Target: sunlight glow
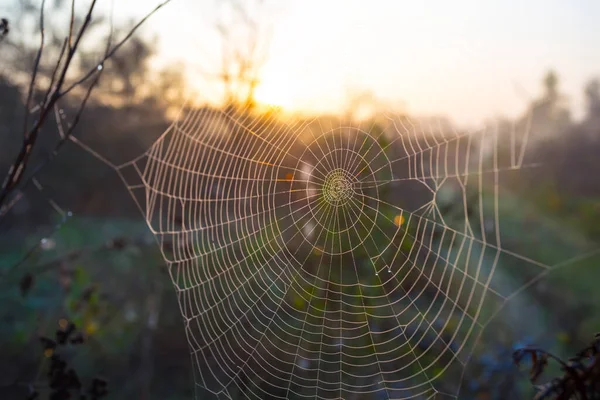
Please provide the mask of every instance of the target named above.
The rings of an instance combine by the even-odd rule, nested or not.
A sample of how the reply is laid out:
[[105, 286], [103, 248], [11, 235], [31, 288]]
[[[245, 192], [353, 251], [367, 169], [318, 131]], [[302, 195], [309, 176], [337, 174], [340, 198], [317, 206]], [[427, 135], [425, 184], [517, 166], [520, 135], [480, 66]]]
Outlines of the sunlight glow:
[[[600, 2], [551, 2], [540, 0], [525, 2], [484, 2], [473, 0], [418, 2], [378, 0], [371, 2], [357, 0], [301, 1], [281, 0], [273, 3], [277, 9], [260, 21], [269, 27], [267, 61], [260, 71], [256, 99], [259, 104], [279, 106], [286, 112], [347, 113], [348, 92], [372, 91], [379, 104], [404, 104], [404, 111], [412, 115], [449, 116], [454, 123], [465, 124], [479, 123], [488, 118], [520, 115], [528, 101], [539, 94], [541, 78], [550, 67], [560, 72], [562, 91], [571, 98], [575, 109], [583, 110], [582, 86], [597, 73], [600, 53], [589, 50], [595, 48], [595, 17], [600, 11]], [[161, 60], [183, 60], [190, 65], [189, 79], [204, 99], [210, 99], [218, 94], [218, 80], [211, 80], [211, 75], [219, 72], [222, 42], [215, 30], [216, 3], [178, 0], [157, 17], [154, 22], [162, 26], [171, 26], [173, 20], [182, 20], [176, 26], [160, 32]], [[127, 15], [123, 8], [133, 11], [140, 9], [141, 0], [119, 3], [118, 15]], [[198, 16], [202, 16], [202, 24], [197, 23]]]
[[294, 107], [294, 103], [295, 101], [293, 88], [289, 81], [277, 79], [264, 80], [256, 89], [255, 98], [257, 102], [264, 105], [280, 107], [284, 109], [289, 109]]

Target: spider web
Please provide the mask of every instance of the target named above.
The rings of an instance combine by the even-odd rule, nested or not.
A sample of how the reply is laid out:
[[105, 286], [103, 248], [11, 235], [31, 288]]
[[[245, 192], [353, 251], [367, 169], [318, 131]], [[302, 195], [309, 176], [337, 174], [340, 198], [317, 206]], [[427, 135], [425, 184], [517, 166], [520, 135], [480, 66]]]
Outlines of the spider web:
[[[436, 123], [420, 123], [396, 116], [386, 116], [384, 124], [345, 126], [321, 118], [284, 124], [275, 112], [259, 116], [232, 108], [205, 108], [187, 108], [143, 156], [115, 167], [141, 209], [162, 250], [177, 294], [193, 361], [197, 385], [223, 398], [383, 398], [457, 398], [464, 370], [486, 325], [520, 289], [554, 268], [550, 263], [504, 248], [499, 209], [500, 176], [523, 168], [528, 132], [527, 126], [501, 137], [496, 126], [472, 132], [449, 131]], [[102, 159], [84, 144], [72, 139]]]

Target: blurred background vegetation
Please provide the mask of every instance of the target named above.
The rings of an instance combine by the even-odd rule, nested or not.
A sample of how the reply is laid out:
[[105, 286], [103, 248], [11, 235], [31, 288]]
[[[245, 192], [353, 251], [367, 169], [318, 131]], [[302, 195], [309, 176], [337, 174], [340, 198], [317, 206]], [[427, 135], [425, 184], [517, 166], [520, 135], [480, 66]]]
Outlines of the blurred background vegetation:
[[[26, 398], [31, 385], [37, 382], [50, 356], [40, 343], [39, 336], [51, 336], [67, 321], [73, 322], [86, 339], [84, 345], [67, 349], [65, 355], [87, 381], [98, 375], [109, 381], [109, 398], [171, 399], [212, 397], [196, 388], [180, 311], [159, 247], [127, 190], [113, 170], [79, 147], [68, 142], [51, 162], [35, 173], [38, 184], [30, 184], [16, 191], [17, 200], [0, 214], [0, 398]], [[531, 102], [517, 119], [496, 121], [505, 132], [531, 115], [531, 142], [525, 163], [541, 163], [540, 167], [524, 169], [504, 180], [500, 198], [503, 226], [514, 238], [509, 248], [532, 255], [550, 255], [559, 263], [598, 248], [600, 237], [600, 80], [591, 80], [582, 90], [587, 104], [583, 118], [573, 119], [569, 102], [561, 93], [560, 71], [550, 71], [539, 79], [544, 94]], [[467, 368], [460, 399], [488, 399], [525, 398], [533, 392], [512, 361], [512, 348], [531, 343], [568, 356], [584, 345], [600, 327], [600, 259], [597, 255], [576, 260], [542, 277], [520, 294], [493, 320]], [[156, 49], [151, 36], [134, 35], [104, 67], [104, 71], [75, 133], [92, 150], [118, 164], [142, 154], [170, 124], [185, 95], [185, 78], [177, 64], [157, 69], [149, 66]], [[38, 49], [39, 2], [14, 0], [7, 19], [11, 29], [0, 42], [0, 173], [8, 170], [20, 144], [29, 75]], [[258, 108], [253, 94], [258, 83], [256, 69], [267, 55], [253, 50], [225, 60], [215, 78], [222, 84], [229, 102], [241, 104], [259, 114], [267, 111]], [[60, 126], [72, 117], [82, 94], [75, 92], [60, 103], [61, 112], [51, 117], [43, 129], [31, 166], [42, 161], [60, 138]], [[61, 18], [70, 5], [67, 1], [50, 1], [46, 32], [49, 52], [48, 61], [40, 66], [40, 75], [47, 78], [52, 71], [51, 54], [59, 50], [65, 27]], [[77, 69], [82, 72], [97, 64], [105, 44], [100, 39], [109, 17], [100, 15], [94, 20], [89, 38], [77, 57]], [[345, 115], [326, 117], [348, 121], [365, 105], [377, 108], [368, 96], [351, 95]], [[537, 329], [517, 329], [518, 320], [534, 318]], [[129, 25], [114, 26], [116, 34], [128, 31]], [[226, 25], [216, 27], [228, 39]]]

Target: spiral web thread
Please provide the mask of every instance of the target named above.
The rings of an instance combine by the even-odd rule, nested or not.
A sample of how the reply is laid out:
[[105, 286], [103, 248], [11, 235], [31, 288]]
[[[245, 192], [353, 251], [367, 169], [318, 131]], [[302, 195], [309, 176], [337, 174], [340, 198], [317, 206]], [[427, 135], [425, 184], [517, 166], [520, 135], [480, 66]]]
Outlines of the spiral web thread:
[[[401, 117], [386, 117], [386, 123], [368, 126], [338, 126], [323, 119], [285, 124], [274, 113], [258, 116], [230, 109], [183, 109], [180, 116], [143, 156], [115, 168], [127, 185], [161, 246], [177, 294], [194, 365], [197, 385], [223, 398], [457, 398], [464, 369], [486, 324], [516, 292], [554, 267], [547, 262], [504, 249], [499, 212], [499, 176], [522, 169], [529, 129], [500, 137], [496, 128], [465, 133], [451, 132], [434, 125], [417, 124]], [[512, 281], [496, 279], [501, 268], [512, 275]]]

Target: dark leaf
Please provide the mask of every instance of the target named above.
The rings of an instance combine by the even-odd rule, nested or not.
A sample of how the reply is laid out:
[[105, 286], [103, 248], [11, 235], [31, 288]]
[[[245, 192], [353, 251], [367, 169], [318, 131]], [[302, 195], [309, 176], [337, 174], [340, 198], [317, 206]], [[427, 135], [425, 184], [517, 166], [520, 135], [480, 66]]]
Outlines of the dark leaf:
[[71, 335], [75, 333], [76, 327], [72, 322], [69, 322], [67, 326], [64, 330], [60, 329], [56, 331], [56, 340], [58, 344], [62, 345], [66, 344], [69, 339]]
[[514, 362], [516, 366], [520, 366], [524, 355], [525, 355], [526, 350], [524, 349], [518, 349], [513, 352], [513, 362]]
[[107, 243], [107, 248], [112, 249], [121, 250], [125, 248], [127, 243], [125, 238], [116, 238], [111, 240]]
[[21, 294], [24, 298], [28, 293], [32, 287], [34, 282], [34, 276], [30, 273], [26, 273], [21, 279], [19, 285], [21, 293]]
[[82, 333], [80, 332], [78, 332], [71, 338], [70, 343], [73, 344], [83, 344], [84, 342], [84, 337]]
[[68, 386], [71, 388], [79, 390], [81, 387], [81, 383], [76, 373], [73, 369], [69, 369], [66, 374], [66, 377], [68, 381]]
[[68, 261], [74, 261], [78, 259], [81, 255], [81, 251], [74, 251], [69, 254], [67, 258]]
[[105, 387], [107, 386], [107, 382], [105, 379], [97, 377], [95, 377], [92, 382], [92, 386], [97, 387]]
[[3, 36], [8, 34], [9, 32], [9, 21], [5, 18], [1, 18], [0, 21], [0, 36]]
[[535, 382], [544, 371], [546, 366], [548, 362], [547, 357], [544, 353], [539, 354], [539, 357], [535, 351], [532, 354], [532, 365], [530, 371], [530, 381]]
[[89, 302], [92, 296], [96, 291], [97, 289], [96, 285], [92, 285], [87, 288], [84, 291], [81, 296], [82, 300], [86, 302]]
[[92, 399], [99, 399], [107, 395], [108, 394], [107, 387], [107, 383], [104, 379], [98, 378], [94, 378], [92, 382], [91, 386], [89, 390], [89, 393]]
[[46, 337], [40, 337], [40, 340], [44, 348], [44, 350], [50, 350], [48, 349], [54, 350], [56, 347], [56, 342], [53, 340]]

